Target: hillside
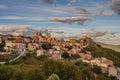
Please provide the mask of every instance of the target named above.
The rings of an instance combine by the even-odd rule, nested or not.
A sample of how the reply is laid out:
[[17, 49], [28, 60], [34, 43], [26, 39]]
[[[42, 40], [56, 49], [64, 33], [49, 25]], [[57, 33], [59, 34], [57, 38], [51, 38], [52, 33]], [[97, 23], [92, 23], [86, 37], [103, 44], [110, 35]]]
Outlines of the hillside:
[[[7, 65], [1, 65], [0, 68], [0, 76], [1, 74], [0, 80], [119, 80], [114, 77], [109, 77], [100, 73], [100, 71], [99, 73], [95, 73], [96, 71], [94, 72], [89, 65], [80, 61], [74, 62], [69, 61], [71, 60], [54, 60], [47, 58], [49, 57], [43, 56], [37, 57], [34, 55], [26, 55], [28, 56], [24, 56], [18, 60], [14, 62], [6, 64]], [[50, 76], [54, 74], [58, 76], [56, 77], [59, 79], [49, 79]], [[99, 72], [99, 68], [97, 68], [97, 69]]]
[[120, 52], [118, 52], [114, 50], [107, 48], [101, 47], [103, 46], [96, 44], [98, 45], [91, 45], [85, 48], [84, 51], [90, 51], [91, 52], [93, 57], [104, 57], [108, 59], [113, 61], [114, 65], [120, 67]]
[[[108, 76], [107, 74], [103, 74], [100, 67], [98, 66], [92, 66], [89, 64], [81, 62], [83, 61], [76, 58], [80, 58], [83, 56], [80, 56], [78, 57], [79, 52], [77, 52], [75, 56], [75, 54], [68, 55], [70, 54], [66, 52], [62, 52], [61, 55], [62, 58], [58, 59], [56, 59], [48, 55], [43, 54], [43, 55], [36, 56], [36, 53], [31, 54], [29, 53], [25, 53], [27, 54], [20, 57], [20, 58], [15, 61], [9, 63], [8, 61], [5, 65], [0, 65], [0, 80], [118, 80], [116, 77], [112, 76]], [[79, 49], [81, 48], [76, 46], [74, 43], [81, 44], [82, 46], [80, 53], [89, 54], [89, 53], [86, 52], [90, 52], [90, 56], [91, 55], [94, 57], [92, 58], [103, 57], [104, 57], [108, 59], [113, 61], [115, 66], [118, 67], [120, 67], [120, 52], [115, 51], [111, 49], [105, 48], [104, 48], [100, 45], [95, 43], [92, 39], [86, 36], [85, 36], [83, 37], [82, 37], [78, 40], [71, 39], [69, 42], [66, 42], [67, 46], [67, 47], [62, 46], [62, 48], [66, 48], [65, 47], [68, 48], [68, 51], [72, 49], [73, 47], [69, 46], [71, 45], [67, 45], [71, 42], [75, 45], [74, 46], [74, 48], [80, 48]], [[52, 42], [51, 43], [51, 44], [46, 43], [42, 44], [42, 48], [46, 51], [52, 48], [51, 46]], [[53, 75], [57, 77], [57, 79], [48, 79], [54, 76], [51, 75]], [[3, 60], [6, 60], [7, 57], [3, 57]], [[64, 44], [65, 42], [63, 43], [60, 44]], [[57, 42], [59, 42], [58, 40]], [[61, 48], [60, 50], [62, 50]], [[56, 52], [55, 54], [57, 54]]]

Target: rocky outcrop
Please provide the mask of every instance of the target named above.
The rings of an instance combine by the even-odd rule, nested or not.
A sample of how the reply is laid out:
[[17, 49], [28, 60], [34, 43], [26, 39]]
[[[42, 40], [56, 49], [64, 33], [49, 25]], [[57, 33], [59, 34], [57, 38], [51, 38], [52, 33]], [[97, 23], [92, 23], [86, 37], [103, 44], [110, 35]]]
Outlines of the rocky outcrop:
[[86, 36], [81, 36], [79, 40], [82, 46], [83, 45], [85, 47], [86, 47], [93, 44], [93, 41], [90, 37]]

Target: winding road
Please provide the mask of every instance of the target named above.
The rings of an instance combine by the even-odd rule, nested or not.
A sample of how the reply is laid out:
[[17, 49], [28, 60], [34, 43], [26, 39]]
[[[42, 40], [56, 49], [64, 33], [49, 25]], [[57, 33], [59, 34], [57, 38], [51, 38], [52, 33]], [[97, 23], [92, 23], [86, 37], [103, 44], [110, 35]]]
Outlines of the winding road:
[[[24, 51], [22, 52], [21, 53], [21, 54], [15, 58], [14, 58], [8, 61], [11, 62], [12, 62], [18, 59], [22, 56], [24, 55], [25, 51]], [[1, 62], [0, 63], [1, 64], [5, 64], [7, 62], [5, 61]]]

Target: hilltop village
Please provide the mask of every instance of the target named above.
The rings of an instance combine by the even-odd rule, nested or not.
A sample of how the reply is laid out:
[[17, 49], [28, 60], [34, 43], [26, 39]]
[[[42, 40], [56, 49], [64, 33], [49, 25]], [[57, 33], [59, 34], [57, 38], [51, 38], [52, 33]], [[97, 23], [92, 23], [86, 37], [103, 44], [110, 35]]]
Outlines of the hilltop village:
[[4, 47], [0, 46], [1, 47], [0, 50], [1, 50], [0, 55], [9, 54], [21, 54], [23, 51], [26, 54], [36, 54], [36, 56], [39, 56], [44, 55], [48, 56], [53, 59], [58, 60], [58, 59], [63, 60], [61, 59], [69, 58], [73, 60], [81, 60], [82, 62], [90, 64], [91, 66], [95, 65], [99, 66], [104, 74], [108, 74], [108, 76], [112, 75], [113, 76], [117, 76], [117, 75], [120, 71], [120, 69], [118, 69], [112, 64], [114, 64], [113, 61], [108, 59], [104, 57], [97, 57], [97, 58], [92, 56], [90, 51], [85, 51], [84, 53], [84, 49], [89, 46], [95, 46], [99, 45], [97, 44], [90, 38], [86, 36], [82, 36], [77, 40], [72, 38], [68, 39], [58, 39], [54, 37], [52, 37], [50, 33], [48, 33], [44, 34], [44, 35], [40, 33], [37, 33], [33, 35], [28, 37], [26, 36], [22, 36], [4, 35], [0, 35], [0, 43], [5, 46]]

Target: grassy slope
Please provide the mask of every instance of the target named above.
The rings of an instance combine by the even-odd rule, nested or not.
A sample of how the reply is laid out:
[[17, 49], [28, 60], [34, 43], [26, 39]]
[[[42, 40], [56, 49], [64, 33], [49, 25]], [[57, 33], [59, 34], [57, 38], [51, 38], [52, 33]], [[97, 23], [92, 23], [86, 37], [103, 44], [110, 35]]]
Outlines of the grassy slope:
[[3, 55], [0, 55], [0, 62], [5, 61], [7, 61], [12, 59], [18, 56], [20, 54], [7, 54]]
[[[53, 73], [57, 74], [60, 78], [60, 80], [118, 80], [116, 79], [111, 79], [111, 78], [101, 74], [96, 74], [96, 79], [94, 75], [94, 74], [89, 65], [85, 64], [80, 61], [79, 61], [75, 63], [70, 62], [72, 61], [66, 60], [63, 61], [59, 60], [53, 60], [43, 57], [37, 57], [33, 55], [28, 55], [26, 56], [25, 56], [16, 61], [11, 63], [7, 65], [1, 65], [0, 68], [0, 75], [3, 75], [0, 78], [0, 80], [45, 80]], [[3, 76], [6, 75], [8, 76]]]
[[102, 46], [98, 45], [96, 46], [90, 46], [85, 49], [86, 50], [91, 52], [93, 57], [104, 57], [113, 61], [115, 66], [119, 66], [120, 68], [120, 52], [118, 52], [114, 50], [107, 48], [103, 48]]
[[114, 50], [120, 52], [120, 46], [111, 45], [107, 44], [102, 44], [101, 42], [101, 46], [105, 48], [109, 48]]

